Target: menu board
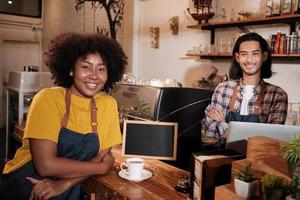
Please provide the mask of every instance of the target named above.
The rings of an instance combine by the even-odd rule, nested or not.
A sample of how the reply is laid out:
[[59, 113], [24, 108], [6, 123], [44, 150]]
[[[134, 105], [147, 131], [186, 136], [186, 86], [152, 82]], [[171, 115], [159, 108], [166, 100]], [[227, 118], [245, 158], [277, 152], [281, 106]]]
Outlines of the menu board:
[[122, 155], [126, 157], [140, 157], [153, 159], [166, 160], [176, 160], [177, 148], [177, 130], [178, 124], [173, 122], [142, 121], [132, 120], [125, 120], [123, 127], [123, 136]]

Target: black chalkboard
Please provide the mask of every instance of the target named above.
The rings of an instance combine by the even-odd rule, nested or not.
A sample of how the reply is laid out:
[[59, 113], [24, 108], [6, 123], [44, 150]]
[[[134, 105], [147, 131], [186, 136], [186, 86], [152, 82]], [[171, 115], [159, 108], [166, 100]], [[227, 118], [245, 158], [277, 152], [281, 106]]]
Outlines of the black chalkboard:
[[123, 130], [123, 145], [122, 152], [124, 156], [133, 156], [149, 158], [164, 160], [176, 160], [177, 146], [177, 123], [165, 122], [147, 121], [125, 120]]

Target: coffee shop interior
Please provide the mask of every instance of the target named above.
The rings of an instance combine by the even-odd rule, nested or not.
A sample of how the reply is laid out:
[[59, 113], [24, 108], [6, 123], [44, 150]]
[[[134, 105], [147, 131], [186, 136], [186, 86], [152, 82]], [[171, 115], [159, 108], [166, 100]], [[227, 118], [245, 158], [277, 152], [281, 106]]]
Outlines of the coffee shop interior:
[[[234, 171], [242, 170], [249, 162], [260, 184], [252, 199], [262, 199], [263, 193], [261, 189], [263, 182], [261, 178], [270, 173], [277, 176], [289, 184], [292, 180], [287, 160], [283, 156], [282, 144], [300, 132], [300, 95], [299, 90], [300, 78], [300, 1], [296, 0], [120, 0], [89, 1], [81, 0], [19, 0], [0, 0], [0, 107], [0, 166], [2, 170], [7, 160], [12, 158], [16, 149], [21, 145], [28, 107], [34, 95], [40, 90], [54, 85], [49, 70], [43, 61], [43, 54], [52, 38], [61, 33], [68, 32], [107, 34], [120, 43], [128, 59], [128, 65], [122, 79], [110, 93], [117, 100], [121, 127], [124, 136], [128, 140], [112, 151], [116, 158], [113, 170], [106, 175], [92, 177], [83, 181], [83, 188], [91, 199], [189, 199], [243, 199], [248, 196], [238, 195], [234, 183]], [[232, 49], [237, 38], [247, 32], [256, 32], [267, 40], [272, 50], [272, 77], [265, 80], [280, 87], [288, 93], [288, 111], [286, 123], [282, 130], [289, 132], [287, 137], [276, 134], [272, 135], [272, 128], [264, 136], [257, 133], [248, 139], [245, 152], [238, 154], [223, 150], [224, 146], [204, 137], [202, 122], [204, 111], [209, 103], [214, 89], [220, 82], [227, 81], [232, 58]], [[130, 157], [142, 157], [145, 161], [145, 176], [142, 180], [134, 181], [122, 176], [120, 164]], [[168, 150], [156, 153], [162, 145]], [[138, 136], [133, 134], [140, 134], [147, 139], [140, 138], [137, 142]], [[166, 133], [166, 138], [161, 138], [160, 132]], [[300, 165], [298, 160], [298, 179]], [[116, 7], [109, 7], [110, 3]], [[291, 194], [288, 189], [286, 195]]]

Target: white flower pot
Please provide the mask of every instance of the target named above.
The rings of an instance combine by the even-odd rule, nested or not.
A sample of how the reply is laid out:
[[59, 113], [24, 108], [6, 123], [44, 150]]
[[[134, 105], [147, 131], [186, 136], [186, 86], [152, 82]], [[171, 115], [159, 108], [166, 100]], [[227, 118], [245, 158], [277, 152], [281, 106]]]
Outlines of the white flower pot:
[[245, 182], [235, 178], [234, 181], [234, 186], [236, 194], [241, 197], [245, 198], [249, 198], [255, 195], [258, 185], [258, 180], [255, 180], [249, 183]]
[[286, 196], [285, 200], [295, 200], [295, 199], [291, 197], [291, 195], [287, 196]]

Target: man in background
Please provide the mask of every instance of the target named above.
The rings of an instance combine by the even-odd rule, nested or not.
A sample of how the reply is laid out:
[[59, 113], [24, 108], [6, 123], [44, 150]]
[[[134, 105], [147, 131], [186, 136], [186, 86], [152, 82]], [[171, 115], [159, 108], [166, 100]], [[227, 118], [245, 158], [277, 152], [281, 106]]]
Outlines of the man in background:
[[248, 33], [239, 37], [236, 42], [232, 53], [233, 59], [229, 74], [231, 80], [222, 83], [218, 85], [213, 94], [210, 105], [206, 108], [205, 115], [204, 124], [206, 127], [206, 136], [218, 139], [227, 139], [228, 122], [233, 121], [254, 122], [265, 123], [284, 124], [287, 116], [288, 100], [287, 93], [281, 88], [275, 85], [268, 83], [263, 80], [272, 77], [271, 63], [271, 52], [268, 44], [266, 40], [256, 33]]

